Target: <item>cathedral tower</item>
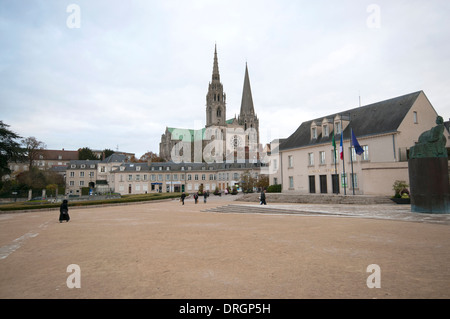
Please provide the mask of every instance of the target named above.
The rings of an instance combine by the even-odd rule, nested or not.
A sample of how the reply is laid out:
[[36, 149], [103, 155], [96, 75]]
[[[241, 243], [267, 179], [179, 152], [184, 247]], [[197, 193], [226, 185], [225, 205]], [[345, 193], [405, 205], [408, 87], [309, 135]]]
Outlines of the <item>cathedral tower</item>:
[[226, 125], [226, 96], [223, 90], [223, 86], [220, 80], [219, 67], [218, 69], [217, 49], [215, 45], [215, 47], [212, 80], [209, 84], [208, 92], [206, 96], [206, 127], [213, 125], [222, 126]]

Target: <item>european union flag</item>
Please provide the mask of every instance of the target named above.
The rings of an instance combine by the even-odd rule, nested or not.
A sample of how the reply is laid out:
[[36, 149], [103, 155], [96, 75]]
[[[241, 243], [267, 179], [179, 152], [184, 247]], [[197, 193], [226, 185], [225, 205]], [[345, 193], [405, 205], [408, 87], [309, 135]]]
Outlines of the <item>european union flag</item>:
[[359, 155], [363, 154], [364, 150], [363, 149], [358, 142], [355, 135], [354, 134], [353, 130], [351, 130], [351, 135], [352, 144], [355, 149], [356, 154]]

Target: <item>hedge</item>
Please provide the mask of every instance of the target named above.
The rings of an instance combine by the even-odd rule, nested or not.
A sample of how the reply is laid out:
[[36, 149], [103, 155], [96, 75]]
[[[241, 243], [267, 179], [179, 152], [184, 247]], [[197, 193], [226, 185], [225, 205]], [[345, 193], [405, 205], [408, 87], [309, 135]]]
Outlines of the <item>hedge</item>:
[[[153, 194], [135, 195], [127, 195], [120, 198], [100, 200], [74, 201], [68, 201], [68, 207], [75, 207], [97, 205], [127, 203], [148, 201], [166, 199], [175, 198], [180, 197], [180, 193], [151, 193]], [[0, 205], [0, 211], [28, 210], [34, 209], [38, 209], [59, 208], [62, 203], [48, 203], [42, 204], [42, 202], [24, 202], [20, 203], [17, 203]]]
[[282, 188], [280, 183], [276, 185], [271, 185], [267, 187], [267, 192], [270, 193], [281, 193]]

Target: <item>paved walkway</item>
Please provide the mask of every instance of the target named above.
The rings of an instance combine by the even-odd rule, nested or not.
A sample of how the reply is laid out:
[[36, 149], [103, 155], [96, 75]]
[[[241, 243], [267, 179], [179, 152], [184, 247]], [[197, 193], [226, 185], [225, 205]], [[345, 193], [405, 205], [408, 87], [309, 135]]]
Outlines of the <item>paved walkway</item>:
[[[269, 204], [264, 207], [235, 200], [237, 196], [210, 196], [206, 205], [201, 199], [197, 205], [189, 198], [183, 206], [176, 200], [118, 206], [70, 208], [70, 223], [58, 223], [58, 211], [0, 214], [0, 298], [116, 298], [191, 299], [230, 298], [235, 299], [370, 298], [450, 298], [450, 235], [447, 216], [426, 216], [407, 212], [405, 207], [393, 205], [370, 207], [347, 205], [330, 206], [326, 205]], [[374, 263], [381, 268], [381, 288], [369, 288], [367, 281], [371, 273], [366, 269]], [[213, 212], [217, 207], [237, 206], [246, 209], [245, 213], [225, 213]], [[76, 265], [80, 270], [80, 288], [71, 286]], [[433, 218], [442, 218], [444, 223], [436, 223]]]

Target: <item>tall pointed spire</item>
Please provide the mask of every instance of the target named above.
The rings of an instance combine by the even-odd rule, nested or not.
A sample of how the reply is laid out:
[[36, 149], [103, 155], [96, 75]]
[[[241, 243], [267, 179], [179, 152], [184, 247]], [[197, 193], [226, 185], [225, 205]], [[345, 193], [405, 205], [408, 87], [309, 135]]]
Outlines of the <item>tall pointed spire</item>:
[[215, 43], [214, 61], [213, 68], [212, 81], [219, 81], [220, 83], [220, 77], [218, 65], [217, 50], [217, 46]]
[[239, 124], [243, 126], [245, 131], [248, 129], [252, 129], [256, 130], [256, 136], [257, 144], [259, 144], [259, 120], [256, 114], [255, 114], [250, 83], [248, 70], [247, 63], [246, 64], [244, 82], [242, 96], [240, 114], [238, 118]]
[[254, 109], [251, 90], [250, 82], [249, 77], [247, 63], [246, 64], [244, 82], [243, 89], [242, 98], [241, 102], [240, 117], [244, 117], [246, 115], [253, 115], [255, 114]]

